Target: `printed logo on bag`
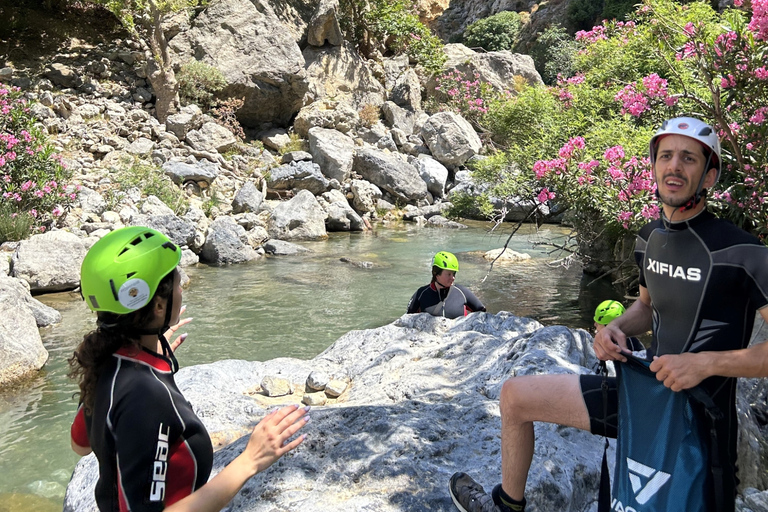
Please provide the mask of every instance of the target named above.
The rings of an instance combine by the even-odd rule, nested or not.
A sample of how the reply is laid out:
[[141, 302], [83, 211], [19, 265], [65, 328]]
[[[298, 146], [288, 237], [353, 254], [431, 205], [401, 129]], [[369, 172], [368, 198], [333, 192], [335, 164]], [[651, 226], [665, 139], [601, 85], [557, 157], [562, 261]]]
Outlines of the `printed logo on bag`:
[[627, 464], [631, 486], [638, 504], [645, 504], [651, 498], [664, 486], [671, 476], [670, 474], [645, 465], [631, 459], [627, 457]]

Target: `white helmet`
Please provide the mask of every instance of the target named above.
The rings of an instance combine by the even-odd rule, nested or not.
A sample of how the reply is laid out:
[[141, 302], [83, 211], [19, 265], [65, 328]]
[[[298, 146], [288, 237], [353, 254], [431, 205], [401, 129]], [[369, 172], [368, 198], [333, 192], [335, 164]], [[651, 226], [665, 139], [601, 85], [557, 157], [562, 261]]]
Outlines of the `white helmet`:
[[[714, 129], [709, 125], [699, 119], [688, 117], [679, 117], [664, 121], [662, 125], [651, 140], [649, 146], [651, 163], [655, 164], [657, 140], [661, 137], [667, 135], [676, 134], [686, 136], [696, 140], [711, 150], [707, 164], [710, 169], [709, 163], [716, 164], [717, 172], [717, 180], [719, 180], [722, 168], [721, 148], [719, 139]], [[711, 161], [714, 155], [716, 161]]]

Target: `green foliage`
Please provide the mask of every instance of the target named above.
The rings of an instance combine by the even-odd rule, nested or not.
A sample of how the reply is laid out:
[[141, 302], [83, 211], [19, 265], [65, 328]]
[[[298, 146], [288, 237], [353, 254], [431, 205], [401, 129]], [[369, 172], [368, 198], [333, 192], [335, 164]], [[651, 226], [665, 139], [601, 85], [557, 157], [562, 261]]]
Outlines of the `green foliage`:
[[637, 4], [637, 0], [604, 0], [604, 5], [601, 17], [604, 19], [624, 20], [634, 11]]
[[340, 24], [346, 38], [354, 43], [365, 56], [371, 56], [377, 48], [384, 52], [397, 55], [407, 54], [410, 59], [420, 64], [431, 73], [439, 72], [446, 58], [442, 48], [442, 42], [425, 25], [420, 22], [412, 0], [340, 0]]
[[133, 188], [138, 188], [144, 196], [154, 195], [178, 215], [185, 213], [188, 207], [188, 201], [184, 192], [167, 176], [158, 168], [154, 166], [136, 162], [129, 169], [119, 170], [111, 177], [116, 184], [118, 193], [112, 193], [113, 203], [121, 194]]
[[536, 42], [530, 50], [530, 54], [534, 60], [536, 68], [545, 84], [552, 85], [556, 83], [558, 75], [569, 76], [573, 75], [574, 59], [578, 46], [573, 37], [569, 35], [566, 29], [558, 24], [545, 29], [537, 38]]
[[57, 223], [76, 197], [75, 191], [65, 189], [72, 173], [62, 165], [60, 156], [56, 154], [45, 133], [36, 125], [37, 121], [31, 114], [28, 101], [17, 88], [7, 88], [0, 82], [0, 200], [3, 205], [4, 224], [17, 236], [22, 228], [31, 222], [30, 227], [35, 231], [44, 231]]
[[492, 51], [511, 50], [514, 46], [520, 31], [521, 23], [519, 13], [511, 11], [504, 11], [499, 13], [477, 21], [466, 27], [464, 34], [464, 44], [469, 47], [480, 47], [488, 51]]
[[284, 146], [279, 149], [279, 154], [282, 155], [294, 151], [308, 151], [309, 148], [307, 140], [301, 138], [297, 133], [291, 132], [289, 135], [290, 141]]
[[451, 111], [456, 112], [477, 126], [483, 125], [483, 119], [488, 112], [490, 104], [505, 95], [493, 89], [489, 83], [479, 81], [479, 73], [469, 74], [455, 69], [437, 77], [438, 84], [435, 90], [439, 93], [428, 101], [427, 107], [431, 112], [442, 111]]
[[179, 84], [179, 92], [182, 99], [189, 103], [194, 103], [206, 110], [211, 109], [215, 93], [226, 87], [226, 80], [222, 73], [216, 68], [198, 60], [192, 60], [182, 65], [176, 77]]
[[597, 1], [591, 0], [572, 0], [568, 5], [566, 13], [566, 24], [575, 30], [586, 30], [592, 27], [599, 19], [605, 3], [601, 0]]
[[35, 219], [26, 212], [16, 212], [9, 203], [0, 204], [0, 244], [9, 241], [18, 241], [26, 238], [30, 233], [33, 227]]
[[474, 196], [466, 193], [456, 193], [451, 196], [451, 206], [444, 213], [447, 218], [454, 220], [468, 217], [472, 218], [477, 217], [484, 217], [490, 220], [494, 213], [494, 207], [487, 195]]

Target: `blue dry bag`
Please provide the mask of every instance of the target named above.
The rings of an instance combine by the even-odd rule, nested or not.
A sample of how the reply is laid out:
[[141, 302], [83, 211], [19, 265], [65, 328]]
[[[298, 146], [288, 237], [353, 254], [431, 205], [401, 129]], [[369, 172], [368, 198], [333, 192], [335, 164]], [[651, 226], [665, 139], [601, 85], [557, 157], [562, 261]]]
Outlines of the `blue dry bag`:
[[[629, 356], [627, 363], [616, 363], [619, 409], [616, 460], [610, 510], [616, 512], [662, 512], [675, 511], [698, 512], [714, 512], [717, 508], [716, 501], [722, 499], [718, 457], [711, 457], [711, 453], [718, 453], [713, 423], [719, 412], [707, 395], [697, 388], [691, 391], [674, 392], [659, 382], [649, 368], [649, 362]], [[692, 405], [702, 401], [701, 408]], [[707, 411], [706, 415], [696, 411]]]

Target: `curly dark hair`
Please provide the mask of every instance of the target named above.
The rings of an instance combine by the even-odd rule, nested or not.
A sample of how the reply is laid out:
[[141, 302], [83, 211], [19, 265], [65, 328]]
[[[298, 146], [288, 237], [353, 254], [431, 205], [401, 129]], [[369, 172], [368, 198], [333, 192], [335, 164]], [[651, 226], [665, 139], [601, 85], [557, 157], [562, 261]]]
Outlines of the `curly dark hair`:
[[156, 296], [167, 300], [172, 294], [174, 279], [177, 269], [168, 274], [161, 280], [153, 297], [144, 307], [132, 313], [121, 315], [102, 311], [97, 313], [98, 327], [84, 336], [83, 341], [79, 344], [72, 357], [68, 359], [70, 370], [67, 377], [78, 381], [80, 400], [84, 405], [86, 413], [90, 413], [94, 402], [95, 388], [104, 366], [109, 362], [113, 353], [124, 347], [133, 347], [140, 351], [140, 334], [136, 329], [154, 321], [154, 300]]

